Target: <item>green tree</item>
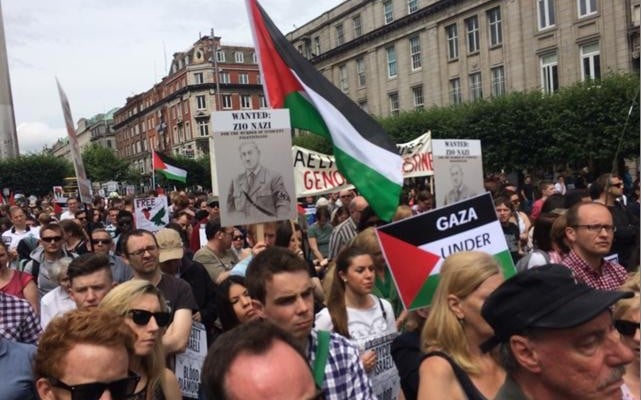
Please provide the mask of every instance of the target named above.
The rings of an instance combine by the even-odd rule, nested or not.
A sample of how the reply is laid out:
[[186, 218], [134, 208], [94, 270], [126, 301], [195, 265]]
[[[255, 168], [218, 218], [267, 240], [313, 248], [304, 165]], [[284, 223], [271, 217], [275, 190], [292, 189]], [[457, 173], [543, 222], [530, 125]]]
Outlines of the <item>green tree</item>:
[[11, 159], [0, 161], [0, 188], [9, 188], [15, 192], [19, 192], [39, 196], [45, 195], [52, 191], [52, 186], [62, 186], [64, 183], [64, 177], [73, 176], [73, 168], [67, 160], [49, 155], [41, 154], [32, 154]]
[[125, 180], [129, 175], [127, 162], [117, 157], [115, 153], [112, 149], [101, 146], [97, 144], [92, 144], [82, 152], [82, 157], [88, 179], [94, 182], [121, 181]]

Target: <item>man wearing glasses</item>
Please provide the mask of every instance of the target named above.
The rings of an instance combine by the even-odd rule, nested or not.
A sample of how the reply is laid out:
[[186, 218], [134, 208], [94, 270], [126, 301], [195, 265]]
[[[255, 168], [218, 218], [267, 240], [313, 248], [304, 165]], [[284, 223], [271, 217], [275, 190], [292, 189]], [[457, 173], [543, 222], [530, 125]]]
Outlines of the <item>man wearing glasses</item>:
[[114, 282], [121, 283], [131, 279], [133, 277], [133, 273], [122, 257], [118, 256], [113, 253], [113, 241], [111, 236], [107, 230], [100, 228], [92, 230], [91, 235], [91, 246], [89, 250], [93, 249], [94, 253], [108, 257]]
[[42, 400], [100, 400], [107, 391], [112, 399], [127, 399], [134, 393], [139, 377], [129, 371], [129, 359], [134, 353], [135, 335], [124, 321], [123, 317], [105, 309], [85, 309], [71, 311], [53, 320], [43, 335], [36, 355], [34, 372], [37, 392]]
[[564, 265], [571, 269], [576, 279], [596, 289], [607, 290], [616, 290], [626, 280], [627, 276], [625, 268], [617, 263], [603, 259], [606, 255], [610, 254], [615, 228], [613, 224], [612, 215], [605, 205], [598, 203], [581, 202], [574, 205], [566, 213], [567, 224], [565, 230], [565, 237], [570, 245], [571, 251], [562, 261]]
[[59, 284], [51, 277], [51, 271], [54, 263], [64, 257], [76, 258], [77, 254], [68, 252], [64, 249], [62, 228], [57, 224], [48, 224], [41, 227], [40, 232], [39, 246], [32, 251], [30, 255], [31, 260], [25, 265], [25, 272], [31, 273], [36, 281], [39, 290], [40, 298], [44, 297], [48, 292], [56, 288]]
[[151, 232], [141, 229], [137, 229], [126, 235], [122, 240], [122, 248], [125, 260], [132, 270], [135, 279], [141, 279], [149, 281], [161, 291], [166, 300], [173, 315], [173, 319], [163, 336], [163, 344], [167, 354], [172, 354], [178, 352], [184, 352], [187, 346], [191, 329], [192, 319], [192, 313], [198, 312], [198, 307], [191, 288], [187, 282], [168, 274], [163, 274], [160, 268], [160, 261], [159, 257], [160, 251], [158, 243], [155, 237]]

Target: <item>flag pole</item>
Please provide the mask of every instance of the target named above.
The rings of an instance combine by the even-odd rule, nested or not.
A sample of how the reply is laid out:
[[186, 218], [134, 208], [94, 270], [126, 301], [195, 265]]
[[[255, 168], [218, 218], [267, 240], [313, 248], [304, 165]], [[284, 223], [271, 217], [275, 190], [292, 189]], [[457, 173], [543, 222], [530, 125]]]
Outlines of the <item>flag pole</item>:
[[156, 190], [155, 171], [155, 165], [154, 161], [155, 151], [152, 147], [152, 191], [154, 191]]

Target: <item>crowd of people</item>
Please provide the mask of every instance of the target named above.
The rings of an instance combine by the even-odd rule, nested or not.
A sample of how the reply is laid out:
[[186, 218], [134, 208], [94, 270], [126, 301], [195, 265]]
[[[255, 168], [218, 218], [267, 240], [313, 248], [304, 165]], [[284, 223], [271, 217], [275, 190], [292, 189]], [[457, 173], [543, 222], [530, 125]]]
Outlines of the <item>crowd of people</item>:
[[[495, 258], [477, 251], [453, 253], [444, 260], [430, 307], [406, 312], [374, 230], [385, 223], [354, 189], [300, 200], [301, 209], [312, 210], [297, 219], [245, 226], [221, 226], [219, 198], [203, 193], [170, 193], [170, 223], [155, 233], [136, 228], [132, 198], [97, 196], [89, 206], [72, 197], [62, 206], [49, 197], [0, 206], [0, 369], [6, 373], [0, 388], [1, 399], [102, 399], [108, 392], [115, 399], [181, 399], [182, 395], [173, 357], [187, 350], [194, 321], [204, 325], [209, 348], [202, 369], [199, 399], [444, 399], [639, 399], [639, 183], [634, 181], [627, 194], [621, 177], [605, 173], [585, 188], [574, 188], [563, 179], [539, 181], [537, 189], [529, 176], [521, 186], [495, 179], [486, 182], [518, 274], [508, 280]], [[398, 221], [439, 207], [428, 187], [414, 186], [405, 189], [394, 220]]]

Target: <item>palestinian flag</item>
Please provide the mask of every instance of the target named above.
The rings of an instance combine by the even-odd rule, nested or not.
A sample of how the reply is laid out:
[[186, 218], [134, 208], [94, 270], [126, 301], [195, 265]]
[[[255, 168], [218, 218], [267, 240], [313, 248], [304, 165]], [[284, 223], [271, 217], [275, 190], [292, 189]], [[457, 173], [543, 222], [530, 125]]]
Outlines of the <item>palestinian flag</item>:
[[330, 82], [287, 41], [256, 0], [247, 0], [250, 20], [267, 98], [271, 108], [286, 108], [290, 110], [291, 126], [323, 136], [331, 141], [338, 169], [362, 194], [379, 217], [389, 221], [396, 212], [403, 180], [402, 169], [402, 160], [395, 145], [379, 124]]
[[497, 218], [490, 192], [463, 201], [378, 228], [377, 232], [380, 244], [406, 310], [410, 310], [430, 305], [439, 280], [441, 267], [445, 258], [451, 254], [462, 251], [482, 251], [493, 255], [499, 264], [506, 279], [516, 272], [500, 223]]
[[179, 168], [175, 166], [176, 162], [169, 157], [155, 151], [153, 151], [153, 158], [152, 162], [154, 170], [159, 172], [167, 179], [179, 181], [186, 184], [187, 171], [183, 169]]

